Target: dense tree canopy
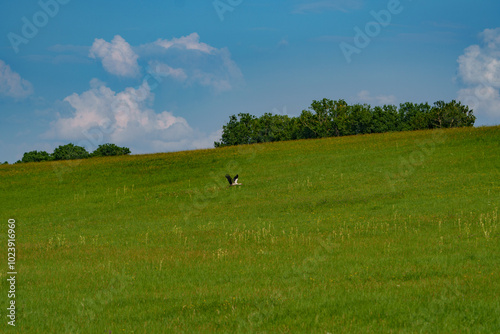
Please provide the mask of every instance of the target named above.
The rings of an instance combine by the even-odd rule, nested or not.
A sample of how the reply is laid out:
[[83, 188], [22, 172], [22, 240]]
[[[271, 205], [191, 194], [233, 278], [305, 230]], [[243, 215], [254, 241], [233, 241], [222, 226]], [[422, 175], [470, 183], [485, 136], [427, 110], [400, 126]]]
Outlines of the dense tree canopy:
[[22, 159], [15, 163], [39, 162], [43, 161], [64, 160], [83, 159], [93, 157], [97, 157], [119, 155], [124, 155], [132, 153], [128, 147], [120, 147], [114, 144], [107, 144], [99, 145], [97, 149], [94, 152], [90, 153], [83, 147], [71, 143], [66, 145], [62, 145], [56, 148], [52, 154], [50, 154], [45, 151], [36, 151], [25, 152]]
[[117, 145], [108, 143], [108, 144], [99, 145], [99, 147], [90, 155], [93, 157], [114, 156], [122, 155], [126, 155], [131, 153], [130, 149], [125, 147], [118, 147]]
[[230, 116], [229, 122], [223, 126], [223, 133], [220, 141], [214, 143], [214, 147], [288, 140], [330, 137], [363, 134], [426, 129], [473, 126], [475, 121], [473, 111], [466, 106], [454, 100], [448, 103], [438, 101], [432, 106], [427, 103], [416, 104], [408, 102], [400, 104], [399, 108], [394, 105], [388, 105], [372, 107], [366, 104], [359, 104], [349, 105], [343, 100], [334, 101], [327, 99], [318, 101], [314, 100], [309, 108], [305, 110], [297, 117], [291, 117], [284, 115], [274, 115], [267, 113], [259, 117], [244, 113]]
[[35, 162], [48, 161], [53, 160], [52, 156], [48, 153], [44, 151], [38, 151], [34, 150], [36, 151], [25, 152], [21, 161], [22, 162]]
[[65, 160], [82, 159], [87, 158], [91, 155], [86, 151], [85, 147], [77, 146], [71, 143], [66, 145], [57, 147], [52, 154], [53, 160]]

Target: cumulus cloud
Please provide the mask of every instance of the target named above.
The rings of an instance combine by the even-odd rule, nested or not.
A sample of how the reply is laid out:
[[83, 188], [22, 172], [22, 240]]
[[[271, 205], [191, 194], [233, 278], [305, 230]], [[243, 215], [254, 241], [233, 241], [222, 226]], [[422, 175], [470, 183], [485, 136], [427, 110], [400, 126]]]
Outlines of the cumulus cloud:
[[178, 38], [174, 38], [170, 40], [163, 39], [159, 39], [153, 43], [166, 49], [173, 48], [179, 48], [189, 50], [197, 50], [209, 54], [216, 51], [217, 49], [205, 43], [200, 43], [200, 36], [196, 33], [192, 33], [189, 35]]
[[500, 46], [500, 28], [495, 28], [497, 29], [486, 29], [480, 34], [484, 41], [490, 49], [495, 50], [496, 50], [497, 56]]
[[102, 60], [102, 64], [105, 70], [112, 74], [125, 77], [136, 77], [140, 72], [138, 62], [137, 63], [138, 55], [133, 50], [130, 44], [125, 41], [121, 36], [116, 35], [111, 42], [107, 42], [103, 39], [95, 39], [95, 40], [89, 52], [89, 56], [92, 58], [98, 58]]
[[230, 52], [227, 48], [220, 49], [212, 56], [203, 60], [200, 64], [205, 64], [202, 66], [197, 66], [189, 69], [190, 76], [189, 77], [191, 82], [196, 83], [213, 88], [217, 92], [227, 91], [242, 83], [243, 79], [243, 76], [237, 64], [232, 60]]
[[240, 85], [244, 82], [242, 73], [227, 48], [217, 48], [200, 41], [200, 37], [196, 32], [189, 35], [170, 39], [161, 39], [148, 43], [133, 47], [120, 36], [116, 35], [110, 43], [102, 39], [95, 39], [89, 53], [90, 57], [102, 60], [102, 64], [106, 71], [112, 74], [125, 77], [137, 77], [141, 70], [140, 64], [147, 64], [146, 72], [159, 77], [172, 79], [183, 83], [188, 86], [199, 85], [211, 88], [214, 92], [219, 93], [230, 90]]
[[150, 72], [156, 75], [163, 77], [170, 77], [180, 81], [183, 81], [187, 79], [187, 75], [183, 69], [181, 68], [173, 68], [170, 66], [166, 64], [156, 60], [149, 62], [149, 66], [148, 68]]
[[180, 38], [164, 39], [159, 39], [151, 43], [141, 45], [137, 49], [142, 58], [147, 59], [149, 63], [149, 69], [152, 73], [165, 77], [170, 77], [177, 80], [182, 81], [190, 85], [199, 85], [211, 88], [217, 93], [230, 90], [242, 84], [244, 80], [241, 70], [232, 58], [231, 54], [227, 48], [216, 48], [205, 43], [200, 42], [200, 37], [196, 32]]
[[28, 80], [22, 79], [20, 75], [12, 70], [4, 61], [0, 60], [0, 97], [9, 97], [17, 99], [23, 99], [34, 93], [33, 92], [33, 86]]
[[98, 145], [109, 142], [130, 147], [133, 153], [143, 153], [201, 148], [213, 146], [213, 141], [209, 143], [212, 135], [207, 136], [192, 129], [184, 118], [176, 116], [171, 112], [167, 111], [157, 113], [149, 107], [153, 101], [154, 97], [149, 86], [145, 80], [140, 87], [129, 87], [120, 92], [113, 91], [102, 82], [93, 78], [90, 89], [80, 94], [75, 93], [63, 99], [71, 106], [73, 112], [69, 117], [58, 114], [56, 119], [51, 125], [51, 129], [43, 136], [47, 139], [68, 140], [81, 144], [89, 150], [94, 150]]
[[362, 90], [357, 94], [357, 98], [356, 99], [362, 103], [373, 104], [380, 106], [385, 105], [391, 105], [396, 103], [396, 97], [393, 95], [385, 95], [371, 96], [370, 92], [366, 90]]
[[165, 80], [172, 80], [186, 87], [197, 85], [211, 88], [216, 92], [229, 91], [242, 82], [243, 78], [241, 71], [226, 48], [216, 48], [200, 41], [199, 35], [195, 33], [182, 37], [169, 39], [161, 39], [138, 46], [132, 46], [120, 36], [115, 36], [111, 42], [100, 39], [95, 39], [88, 56], [102, 60], [102, 66], [111, 74], [126, 77], [137, 77], [141, 72], [146, 72], [139, 87], [129, 87], [115, 91], [106, 84], [97, 79], [92, 80], [89, 89], [81, 93], [74, 93], [63, 99], [66, 109], [62, 108], [42, 138], [61, 141], [70, 141], [86, 147], [89, 151], [94, 150], [98, 145], [109, 142], [128, 147], [135, 153], [143, 153], [193, 149], [213, 147], [213, 142], [221, 139], [221, 130], [209, 134], [203, 133], [191, 127], [186, 119], [166, 110], [160, 112], [152, 108], [157, 87]]
[[494, 122], [498, 123], [500, 120], [500, 28], [494, 29], [487, 29], [480, 33], [481, 45], [472, 45], [465, 49], [464, 54], [458, 57], [458, 77], [465, 86], [465, 87], [458, 92], [458, 99], [472, 108], [480, 121], [485, 123]]

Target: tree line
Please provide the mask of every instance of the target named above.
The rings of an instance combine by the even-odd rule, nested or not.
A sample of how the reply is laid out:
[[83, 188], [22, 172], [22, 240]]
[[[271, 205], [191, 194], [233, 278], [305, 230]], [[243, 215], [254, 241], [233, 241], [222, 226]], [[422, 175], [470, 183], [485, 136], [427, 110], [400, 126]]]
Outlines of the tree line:
[[319, 101], [314, 100], [308, 109], [302, 111], [299, 117], [290, 117], [286, 115], [274, 115], [270, 113], [266, 113], [259, 117], [244, 113], [230, 116], [228, 123], [224, 125], [221, 140], [213, 143], [215, 147], [290, 140], [331, 137], [364, 134], [428, 129], [473, 126], [476, 118], [473, 114], [473, 110], [457, 101], [453, 100], [451, 102], [437, 101], [432, 106], [427, 103], [401, 103], [398, 107], [394, 105], [388, 105], [371, 107], [367, 104], [359, 104], [349, 105], [343, 100], [334, 101], [326, 98]]
[[126, 147], [120, 147], [114, 144], [109, 143], [101, 145], [99, 145], [97, 149], [90, 154], [84, 147], [75, 145], [71, 143], [66, 145], [62, 145], [56, 148], [52, 154], [50, 154], [45, 151], [35, 151], [25, 152], [21, 160], [19, 160], [15, 163], [41, 162], [44, 161], [70, 160], [77, 159], [83, 159], [95, 157], [126, 155], [131, 153], [130, 149]]

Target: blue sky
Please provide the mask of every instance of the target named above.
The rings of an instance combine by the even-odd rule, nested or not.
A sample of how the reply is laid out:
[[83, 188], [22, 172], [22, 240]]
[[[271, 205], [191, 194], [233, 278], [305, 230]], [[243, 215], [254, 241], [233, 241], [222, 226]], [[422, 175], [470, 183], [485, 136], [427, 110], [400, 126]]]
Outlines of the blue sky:
[[128, 147], [137, 154], [213, 147], [230, 115], [245, 112], [258, 116], [267, 112], [296, 116], [315, 99], [344, 99], [350, 103], [367, 103], [373, 105], [459, 100], [473, 108], [477, 117], [476, 125], [500, 124], [500, 3], [496, 0], [474, 1], [375, 0], [264, 1], [260, 0], [186, 0], [114, 1], [42, 0], [38, 1], [6, 1], [0, 14], [0, 160], [13, 163], [30, 150], [44, 150], [50, 153], [55, 147], [72, 142], [93, 151], [99, 145], [109, 142]]

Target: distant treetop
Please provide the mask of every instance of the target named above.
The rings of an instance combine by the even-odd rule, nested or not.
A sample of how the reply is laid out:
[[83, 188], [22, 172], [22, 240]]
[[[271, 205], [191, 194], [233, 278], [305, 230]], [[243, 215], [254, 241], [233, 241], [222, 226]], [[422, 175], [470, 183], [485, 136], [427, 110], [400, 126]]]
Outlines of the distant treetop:
[[107, 144], [99, 145], [95, 151], [91, 153], [87, 152], [86, 148], [69, 143], [70, 144], [58, 146], [51, 155], [44, 151], [32, 151], [24, 153], [23, 158], [15, 163], [37, 162], [59, 160], [65, 160], [82, 159], [94, 157], [125, 155], [132, 153], [128, 147], [119, 147], [114, 144]]

